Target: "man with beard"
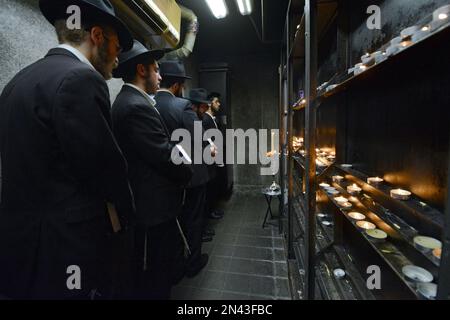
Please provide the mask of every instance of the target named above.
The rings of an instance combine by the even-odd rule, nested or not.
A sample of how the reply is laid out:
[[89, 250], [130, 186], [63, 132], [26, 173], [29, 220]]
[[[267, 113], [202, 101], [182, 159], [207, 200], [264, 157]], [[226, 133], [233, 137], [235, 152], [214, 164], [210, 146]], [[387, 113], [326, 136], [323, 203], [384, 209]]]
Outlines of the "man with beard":
[[158, 50], [149, 51], [142, 44], [135, 40], [132, 50], [128, 53], [121, 55], [119, 68], [115, 72], [115, 76], [123, 79], [125, 83], [112, 108], [114, 128], [118, 141], [129, 163], [129, 177], [135, 197], [137, 217], [135, 241], [136, 273], [136, 299], [169, 299], [172, 283], [172, 275], [181, 231], [178, 227], [177, 216], [181, 213], [184, 186], [188, 183], [192, 175], [191, 167], [185, 164], [175, 165], [172, 161], [172, 152], [176, 145], [170, 142], [170, 135], [150, 95], [157, 92], [161, 80], [157, 60], [163, 56], [163, 52]]
[[[219, 193], [220, 185], [218, 179], [217, 164], [213, 164], [208, 166], [209, 181], [207, 187], [207, 204], [206, 213], [208, 218], [213, 219], [222, 219], [224, 215], [223, 211], [217, 208], [219, 197]], [[221, 104], [220, 101], [220, 94], [214, 92], [208, 95], [209, 107], [205, 114], [203, 118], [203, 126], [205, 130], [214, 129], [219, 130], [215, 115], [219, 112]]]
[[[107, 298], [106, 286], [111, 284], [105, 278], [109, 268], [106, 256], [110, 248], [111, 218], [117, 223], [116, 209], [123, 227], [134, 212], [132, 197], [127, 179], [126, 162], [111, 132], [110, 103], [109, 94], [105, 79], [110, 79], [121, 49], [128, 50], [132, 44], [132, 38], [126, 27], [115, 15], [114, 9], [109, 1], [80, 0], [58, 1], [41, 0], [39, 4], [44, 17], [54, 25], [60, 45], [52, 50], [43, 58], [18, 73], [5, 87], [0, 98], [0, 149], [3, 178], [0, 211], [0, 293], [11, 299], [86, 299], [100, 297]], [[76, 4], [81, 10], [81, 28], [72, 30], [67, 27], [67, 7]], [[107, 207], [111, 211], [108, 218]]]
[[[208, 174], [206, 164], [202, 163], [194, 163], [193, 167], [194, 171], [193, 176], [186, 189], [185, 200], [182, 214], [180, 218], [183, 228], [186, 232], [191, 251], [184, 271], [183, 255], [182, 251], [178, 253], [179, 260], [178, 269], [174, 276], [175, 283], [179, 281], [184, 273], [189, 277], [194, 277], [207, 263], [209, 258], [207, 254], [201, 254], [202, 234], [202, 227], [204, 223], [204, 214], [206, 202], [206, 184], [208, 180]], [[192, 108], [190, 101], [182, 98], [185, 80], [192, 78], [186, 75], [184, 64], [180, 61], [176, 60], [165, 61], [160, 63], [161, 72], [163, 79], [161, 88], [155, 96], [156, 106], [169, 130], [170, 136], [176, 129], [185, 129], [190, 133], [191, 141], [191, 150], [187, 150], [195, 162], [193, 149], [194, 143], [194, 128], [195, 122], [199, 123], [201, 129], [201, 122], [197, 115]], [[202, 145], [202, 141], [198, 142]]]

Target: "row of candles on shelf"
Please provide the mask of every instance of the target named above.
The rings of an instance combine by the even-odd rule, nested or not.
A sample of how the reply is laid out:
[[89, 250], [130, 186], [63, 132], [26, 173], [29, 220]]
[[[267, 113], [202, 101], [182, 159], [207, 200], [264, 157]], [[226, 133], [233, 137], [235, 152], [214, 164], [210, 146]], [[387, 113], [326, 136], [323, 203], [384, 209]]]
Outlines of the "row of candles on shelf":
[[[413, 44], [420, 41], [434, 32], [444, 25], [449, 23], [450, 11], [450, 5], [446, 5], [436, 9], [433, 13], [432, 19], [428, 24], [416, 25], [406, 28], [401, 31], [400, 35], [394, 38], [382, 48], [372, 53], [366, 53], [361, 58], [361, 62], [348, 70], [348, 74], [358, 75], [364, 72], [370, 67], [386, 60], [390, 57], [402, 51]], [[294, 103], [293, 108], [302, 108], [306, 106], [307, 101], [304, 97], [303, 90], [299, 99]], [[326, 82], [317, 88], [318, 93], [324, 89], [328, 92], [336, 88], [339, 85], [335, 84], [329, 85], [329, 82]]]
[[[302, 137], [293, 137], [292, 143], [293, 151], [295, 152], [299, 152], [302, 156], [306, 156], [306, 151], [302, 148], [304, 148], [304, 138]], [[332, 161], [336, 158], [336, 153], [334, 150], [330, 149], [324, 149], [316, 148], [316, 156], [319, 157]]]
[[[405, 200], [403, 201], [409, 200], [411, 196], [411, 192], [406, 190], [400, 189], [392, 189], [390, 192], [390, 196], [395, 199], [400, 200]], [[360, 194], [362, 190], [360, 186], [355, 183], [346, 187], [347, 191], [350, 195], [355, 196]], [[366, 179], [368, 184], [374, 186], [378, 186], [384, 182], [384, 179], [377, 177], [370, 177]], [[326, 183], [323, 183], [319, 185], [324, 188], [332, 194], [338, 194], [337, 190]], [[338, 183], [344, 182], [345, 177], [338, 175], [332, 177], [333, 182]], [[338, 203], [343, 204], [347, 203], [349, 201], [343, 197], [334, 198]]]
[[450, 9], [450, 5], [441, 7], [434, 11], [432, 21], [424, 25], [416, 25], [403, 29], [398, 37], [393, 38], [389, 43], [385, 49], [376, 51], [372, 53], [366, 53], [361, 58], [361, 63], [356, 64], [354, 67], [349, 69], [347, 73], [357, 75], [367, 70], [367, 68], [375, 64], [381, 63], [389, 57], [392, 56], [410, 46], [414, 43], [418, 42], [440, 28], [440, 27], [449, 22]]
[[[406, 265], [402, 268], [402, 272], [409, 281], [413, 281], [417, 284], [418, 292], [428, 299], [434, 299], [436, 296], [437, 288], [436, 284], [432, 283], [433, 277], [429, 271], [416, 265]], [[355, 226], [360, 230], [368, 237], [374, 241], [385, 241], [388, 237], [387, 231], [379, 229], [380, 224], [376, 224], [368, 220], [366, 215], [355, 211], [346, 213], [350, 219], [354, 221]], [[418, 235], [413, 238], [414, 246], [429, 257], [439, 265], [442, 252], [442, 242], [437, 239], [428, 236]], [[361, 193], [362, 189], [359, 185], [355, 183], [347, 186], [347, 192], [352, 196], [348, 199], [340, 195], [338, 191], [325, 182], [319, 185], [330, 195], [334, 196], [334, 200], [341, 208], [348, 209], [352, 208], [352, 202], [357, 202], [358, 200], [355, 196]], [[393, 198], [401, 200], [408, 200], [411, 195], [410, 191], [399, 189], [392, 189], [390, 193]], [[380, 186], [385, 180], [379, 177], [368, 177], [367, 184], [374, 186]], [[342, 176], [336, 175], [332, 177], [332, 182], [340, 184], [346, 179]], [[420, 285], [430, 287], [430, 291], [422, 292], [418, 289]], [[395, 225], [398, 230], [402, 227]]]

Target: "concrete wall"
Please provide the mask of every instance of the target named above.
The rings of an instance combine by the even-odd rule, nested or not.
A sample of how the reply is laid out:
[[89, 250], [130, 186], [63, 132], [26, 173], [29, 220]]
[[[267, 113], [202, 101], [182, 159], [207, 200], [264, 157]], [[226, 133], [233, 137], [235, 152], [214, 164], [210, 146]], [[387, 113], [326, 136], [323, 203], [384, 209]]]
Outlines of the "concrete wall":
[[[25, 67], [45, 56], [49, 49], [53, 48], [58, 44], [54, 29], [41, 14], [38, 5], [38, 0], [0, 0], [0, 19], [1, 23], [0, 42], [0, 92], [16, 73]], [[189, 74], [193, 75], [194, 79], [187, 84], [187, 89], [197, 85], [198, 79], [196, 71], [197, 66], [193, 56], [186, 60], [186, 67]], [[110, 90], [111, 101], [114, 101], [122, 86], [123, 82], [117, 79], [108, 81], [108, 86]]]
[[[45, 56], [48, 50], [58, 45], [56, 36], [53, 26], [47, 22], [40, 12], [38, 5], [38, 0], [0, 0], [0, 18], [2, 31], [0, 34], [0, 92], [4, 87], [18, 71]], [[112, 79], [114, 80], [108, 81], [112, 102], [120, 90], [122, 84], [122, 80]]]
[[40, 13], [37, 0], [0, 0], [0, 21], [1, 25], [0, 40], [0, 92], [4, 87], [15, 74], [22, 69], [32, 63], [41, 58], [47, 53], [49, 49], [57, 45], [56, 36], [53, 28]]
[[[278, 83], [278, 76], [279, 54], [277, 51], [272, 52], [268, 50], [262, 53], [245, 56], [211, 56], [202, 58], [201, 62], [223, 62], [228, 63], [230, 70], [230, 77], [229, 81], [230, 89], [229, 106], [231, 110], [231, 128], [236, 129], [275, 129], [279, 127], [278, 122], [278, 106], [279, 102]], [[266, 185], [270, 185], [273, 179], [271, 176], [260, 176], [260, 170], [261, 166], [248, 164], [242, 165], [235, 164], [234, 167], [234, 184], [236, 188], [247, 187], [258, 187]], [[268, 139], [268, 145], [270, 148], [270, 133]]]

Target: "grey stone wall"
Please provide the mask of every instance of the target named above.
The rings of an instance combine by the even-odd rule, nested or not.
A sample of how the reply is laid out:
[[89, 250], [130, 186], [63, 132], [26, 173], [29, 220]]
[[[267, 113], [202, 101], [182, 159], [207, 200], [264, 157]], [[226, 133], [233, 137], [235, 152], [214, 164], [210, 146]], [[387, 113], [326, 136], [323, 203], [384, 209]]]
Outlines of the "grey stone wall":
[[[41, 14], [38, 5], [38, 0], [0, 0], [0, 20], [1, 24], [0, 41], [0, 92], [11, 79], [18, 72], [25, 67], [45, 56], [49, 49], [53, 48], [58, 44], [54, 29]], [[115, 80], [108, 81], [112, 102], [120, 90], [122, 84], [121, 80], [113, 79]]]
[[[219, 61], [228, 63], [230, 67], [230, 78], [229, 82], [231, 95], [229, 98], [229, 105], [231, 109], [231, 123], [233, 129], [243, 129], [244, 131], [248, 129], [275, 129], [279, 127], [278, 122], [278, 105], [279, 101], [278, 84], [278, 75], [279, 55], [275, 53], [266, 52], [264, 53], [246, 56], [235, 56], [221, 57]], [[260, 176], [260, 170], [261, 166], [259, 164], [255, 165], [246, 164], [244, 165], [234, 165], [234, 185], [238, 188], [242, 186], [261, 186], [270, 184], [273, 178], [270, 176]], [[270, 147], [270, 133], [268, 139], [268, 144]]]
[[41, 58], [47, 53], [49, 49], [57, 45], [56, 35], [53, 28], [40, 13], [37, 0], [0, 0], [0, 23], [1, 27], [0, 38], [0, 92], [4, 87], [15, 74], [22, 69], [32, 63]]

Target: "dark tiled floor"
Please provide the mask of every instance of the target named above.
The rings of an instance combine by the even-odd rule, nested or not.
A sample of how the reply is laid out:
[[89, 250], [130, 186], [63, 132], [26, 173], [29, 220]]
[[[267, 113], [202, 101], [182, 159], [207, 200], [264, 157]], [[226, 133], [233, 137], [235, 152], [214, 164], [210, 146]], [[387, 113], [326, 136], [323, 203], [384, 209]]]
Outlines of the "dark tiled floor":
[[[210, 257], [208, 264], [202, 272], [194, 278], [190, 279], [185, 278], [173, 291], [172, 295], [173, 299], [206, 300], [257, 300], [290, 299], [288, 276], [284, 245], [284, 239], [278, 234], [277, 220], [270, 220], [265, 229], [261, 229], [266, 207], [266, 203], [262, 195], [237, 194], [233, 196], [231, 200], [224, 205], [225, 218], [210, 223], [217, 233], [212, 242], [203, 244], [203, 252], [208, 253]], [[272, 208], [276, 216], [277, 201], [273, 200]]]

